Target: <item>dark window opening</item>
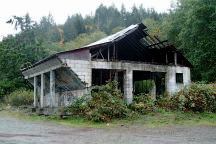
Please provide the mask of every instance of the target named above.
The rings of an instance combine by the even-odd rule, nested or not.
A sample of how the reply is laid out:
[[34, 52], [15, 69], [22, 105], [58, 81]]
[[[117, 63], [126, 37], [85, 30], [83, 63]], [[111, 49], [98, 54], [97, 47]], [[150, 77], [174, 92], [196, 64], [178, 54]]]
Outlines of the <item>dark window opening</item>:
[[92, 69], [92, 86], [101, 85], [103, 85], [110, 81], [116, 80], [118, 83], [118, 87], [123, 93], [123, 87], [124, 75], [124, 71], [120, 70], [108, 69]]
[[176, 83], [183, 83], [183, 73], [176, 73]]
[[174, 63], [174, 53], [172, 52], [167, 52], [167, 60], [169, 61], [167, 61], [169, 65], [173, 65]]
[[140, 71], [133, 71], [133, 76], [134, 90], [134, 94], [145, 93], [149, 93], [151, 91], [153, 82], [155, 83], [156, 87], [156, 95], [162, 95], [165, 91], [165, 73], [159, 72]]

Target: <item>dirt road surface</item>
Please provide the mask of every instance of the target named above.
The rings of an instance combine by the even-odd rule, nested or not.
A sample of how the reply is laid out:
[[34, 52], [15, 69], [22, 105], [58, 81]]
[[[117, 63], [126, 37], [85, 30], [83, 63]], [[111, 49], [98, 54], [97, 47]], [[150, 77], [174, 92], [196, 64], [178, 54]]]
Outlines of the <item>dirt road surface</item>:
[[132, 126], [126, 127], [126, 126], [114, 128], [77, 128], [69, 127], [48, 122], [35, 122], [22, 120], [8, 116], [0, 116], [0, 144], [175, 144], [216, 144], [216, 127], [206, 126], [187, 127], [183, 126], [174, 126], [155, 128], [146, 128], [142, 126]]

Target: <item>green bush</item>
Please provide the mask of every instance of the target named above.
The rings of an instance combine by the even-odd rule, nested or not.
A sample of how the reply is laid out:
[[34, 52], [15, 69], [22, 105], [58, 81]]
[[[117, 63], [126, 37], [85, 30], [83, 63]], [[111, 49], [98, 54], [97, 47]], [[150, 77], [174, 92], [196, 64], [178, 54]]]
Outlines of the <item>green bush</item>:
[[20, 90], [17, 90], [13, 92], [6, 96], [5, 100], [7, 104], [9, 104], [13, 106], [31, 105], [33, 104], [33, 92], [29, 90], [22, 89], [18, 89]]
[[151, 112], [153, 112], [155, 108], [155, 104], [154, 100], [151, 95], [147, 94], [137, 94], [139, 95], [135, 95], [134, 98], [133, 102], [130, 106], [129, 104], [129, 108], [136, 112], [140, 113], [141, 114], [145, 114]]
[[89, 108], [88, 104], [89, 98], [88, 96], [82, 96], [78, 98], [72, 103], [72, 104], [65, 109], [65, 112], [70, 114], [72, 115], [81, 116], [85, 116], [85, 115]]
[[67, 112], [69, 112], [76, 115], [83, 116], [90, 120], [92, 120], [98, 122], [107, 122], [112, 120], [113, 119], [124, 118], [129, 116], [130, 110], [128, 109], [126, 104], [123, 99], [123, 95], [122, 94], [118, 88], [118, 83], [115, 81], [111, 82], [110, 82], [103, 86], [96, 86], [92, 91], [91, 95], [91, 99], [86, 101], [86, 99], [79, 99], [69, 107], [67, 108]]
[[173, 109], [173, 105], [172, 96], [171, 96], [167, 93], [166, 92], [162, 95], [158, 96], [156, 102], [156, 106], [157, 108], [161, 108], [165, 110], [172, 110]]
[[186, 88], [176, 94], [172, 99], [173, 105], [176, 109], [185, 111], [204, 112], [204, 111], [211, 112], [216, 112], [216, 89], [214, 85], [200, 84], [193, 84], [188, 88]]
[[98, 122], [107, 122], [113, 119], [120, 119], [132, 116], [134, 114], [146, 114], [150, 112], [154, 112], [157, 109], [161, 110], [161, 108], [167, 110], [178, 110], [200, 112], [216, 112], [216, 90], [215, 85], [192, 84], [189, 88], [186, 88], [172, 96], [165, 94], [159, 97], [158, 97], [157, 101], [153, 100], [151, 95], [147, 94], [139, 94], [134, 96], [133, 103], [127, 106], [123, 99], [122, 93], [117, 89], [118, 85], [115, 81], [107, 84], [103, 86], [98, 86], [93, 89], [91, 94], [91, 98], [87, 97], [83, 97], [79, 98], [70, 106], [65, 110], [73, 115], [81, 116], [93, 121]]

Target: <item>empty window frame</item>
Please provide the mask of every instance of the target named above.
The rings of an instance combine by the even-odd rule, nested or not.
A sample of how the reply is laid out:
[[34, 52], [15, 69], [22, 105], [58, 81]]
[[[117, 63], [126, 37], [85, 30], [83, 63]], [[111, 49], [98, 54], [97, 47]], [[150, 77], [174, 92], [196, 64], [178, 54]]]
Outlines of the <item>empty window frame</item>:
[[183, 83], [183, 73], [176, 73], [176, 83]]

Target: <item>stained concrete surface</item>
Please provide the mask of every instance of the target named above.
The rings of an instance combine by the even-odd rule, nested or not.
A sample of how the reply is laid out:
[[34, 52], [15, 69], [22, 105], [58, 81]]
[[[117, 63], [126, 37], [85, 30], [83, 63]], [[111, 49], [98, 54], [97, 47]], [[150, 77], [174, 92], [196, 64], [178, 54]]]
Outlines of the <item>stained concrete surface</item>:
[[204, 126], [189, 127], [181, 126], [175, 126], [155, 128], [148, 128], [141, 126], [136, 126], [122, 127], [120, 126], [116, 128], [78, 128], [69, 127], [52, 123], [46, 122], [35, 122], [22, 120], [8, 116], [4, 116], [0, 115], [0, 144], [174, 144], [216, 144], [216, 127]]

